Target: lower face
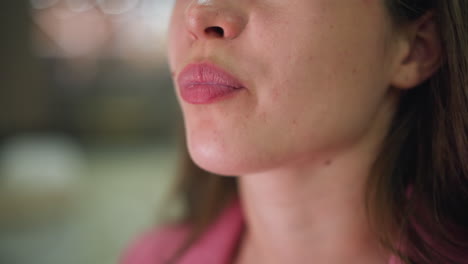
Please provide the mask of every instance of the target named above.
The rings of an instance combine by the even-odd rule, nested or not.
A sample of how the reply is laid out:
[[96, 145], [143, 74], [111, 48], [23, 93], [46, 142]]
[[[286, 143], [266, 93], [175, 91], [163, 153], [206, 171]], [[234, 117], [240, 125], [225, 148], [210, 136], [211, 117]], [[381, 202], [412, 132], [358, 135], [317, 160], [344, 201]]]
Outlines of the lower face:
[[[175, 80], [185, 66], [200, 58], [213, 62], [241, 80], [246, 88], [227, 98], [207, 104], [191, 104], [181, 98], [179, 88], [176, 82], [176, 93], [183, 112], [188, 148], [192, 159], [201, 167], [209, 171], [224, 175], [239, 175], [269, 171], [298, 160], [308, 159], [312, 162], [322, 159], [325, 154], [347, 148], [363, 138], [375, 122], [388, 97], [392, 48], [392, 24], [382, 1], [364, 0], [239, 0], [234, 3], [236, 10], [249, 22], [236, 39], [192, 39], [187, 30], [185, 11], [193, 0], [177, 0], [174, 8], [169, 35], [169, 61]], [[214, 0], [211, 2], [230, 2], [227, 0]]]

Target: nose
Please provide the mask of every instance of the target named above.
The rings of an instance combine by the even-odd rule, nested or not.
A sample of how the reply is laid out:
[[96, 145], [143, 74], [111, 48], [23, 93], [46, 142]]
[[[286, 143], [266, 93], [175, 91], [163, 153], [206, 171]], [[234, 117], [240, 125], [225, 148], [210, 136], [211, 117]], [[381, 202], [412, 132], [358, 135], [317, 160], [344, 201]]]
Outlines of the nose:
[[247, 23], [247, 19], [239, 7], [235, 7], [230, 1], [224, 0], [194, 0], [188, 7], [185, 14], [186, 18], [186, 26], [191, 35], [194, 40], [200, 39], [224, 39], [231, 40], [237, 38], [243, 31]]

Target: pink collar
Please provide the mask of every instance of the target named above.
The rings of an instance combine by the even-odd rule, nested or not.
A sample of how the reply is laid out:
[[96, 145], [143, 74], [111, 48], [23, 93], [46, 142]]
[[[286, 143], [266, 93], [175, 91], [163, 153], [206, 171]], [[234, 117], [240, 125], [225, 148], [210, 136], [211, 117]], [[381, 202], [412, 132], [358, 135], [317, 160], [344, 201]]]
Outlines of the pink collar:
[[184, 255], [180, 260], [180, 264], [225, 264], [232, 263], [233, 258], [240, 240], [244, 226], [243, 216], [239, 200], [236, 200], [225, 209], [216, 221], [206, 232]]

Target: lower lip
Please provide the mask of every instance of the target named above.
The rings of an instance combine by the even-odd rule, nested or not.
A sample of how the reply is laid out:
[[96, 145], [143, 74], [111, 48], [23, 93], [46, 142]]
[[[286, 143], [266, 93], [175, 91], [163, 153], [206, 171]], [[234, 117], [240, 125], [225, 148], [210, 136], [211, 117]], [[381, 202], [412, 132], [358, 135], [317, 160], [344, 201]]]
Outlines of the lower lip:
[[233, 96], [239, 92], [243, 90], [243, 88], [236, 88], [228, 86], [216, 84], [200, 83], [194, 83], [192, 84], [184, 85], [181, 90], [181, 96], [183, 100], [189, 103], [194, 104], [207, 104], [212, 103], [229, 98]]

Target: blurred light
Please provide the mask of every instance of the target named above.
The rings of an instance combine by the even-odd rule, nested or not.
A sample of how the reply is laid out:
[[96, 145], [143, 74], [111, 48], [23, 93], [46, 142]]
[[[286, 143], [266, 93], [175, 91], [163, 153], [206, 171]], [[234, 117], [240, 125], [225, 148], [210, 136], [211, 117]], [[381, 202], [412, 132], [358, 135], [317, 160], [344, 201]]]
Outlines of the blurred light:
[[94, 0], [66, 0], [67, 5], [69, 9], [75, 12], [83, 12], [92, 9], [95, 5]]
[[137, 3], [138, 4], [139, 0], [96, 0], [97, 3], [103, 13], [115, 15], [116, 14], [122, 14], [131, 10], [136, 7]]
[[166, 34], [169, 24], [171, 12], [172, 7], [174, 0], [158, 0], [160, 1], [152, 0], [141, 0], [142, 2], [140, 6], [139, 11], [140, 15], [144, 18], [146, 24], [155, 30], [159, 34], [162, 36]]
[[5, 177], [4, 182], [4, 186], [8, 189], [25, 193], [59, 191], [64, 190], [72, 186], [81, 173], [84, 163], [82, 152], [78, 145], [68, 138], [60, 136], [50, 136], [46, 137], [36, 136], [18, 136], [6, 142], [0, 153], [0, 166], [2, 174]]
[[44, 9], [52, 6], [56, 4], [56, 3], [61, 0], [30, 0], [32, 7], [36, 9]]
[[33, 12], [34, 20], [40, 30], [35, 38], [34, 46], [38, 55], [44, 57], [56, 57], [68, 59], [85, 58], [94, 60], [107, 57], [112, 57], [121, 59], [127, 63], [139, 67], [151, 67], [165, 63], [166, 53], [166, 39], [172, 6], [175, 0], [34, 0], [30, 0], [38, 6], [50, 6]]
[[107, 17], [94, 8], [80, 13], [74, 12], [67, 8], [59, 7], [55, 7], [38, 12], [35, 16], [35, 22], [39, 27], [59, 49], [56, 50], [59, 55], [66, 57], [76, 57], [92, 55], [104, 48], [112, 34], [112, 29]]

